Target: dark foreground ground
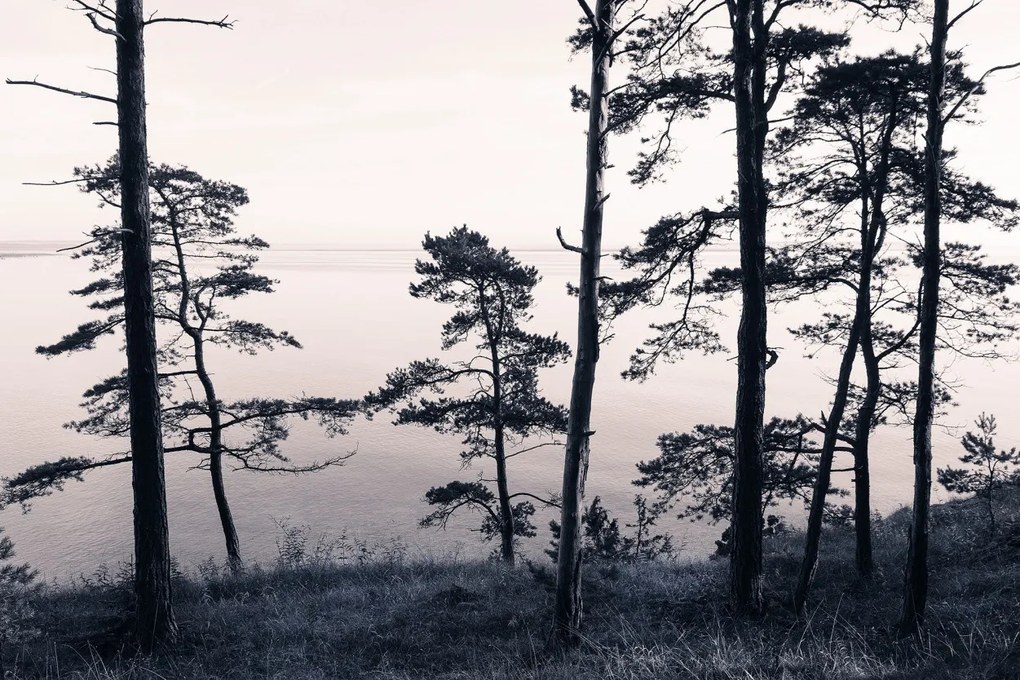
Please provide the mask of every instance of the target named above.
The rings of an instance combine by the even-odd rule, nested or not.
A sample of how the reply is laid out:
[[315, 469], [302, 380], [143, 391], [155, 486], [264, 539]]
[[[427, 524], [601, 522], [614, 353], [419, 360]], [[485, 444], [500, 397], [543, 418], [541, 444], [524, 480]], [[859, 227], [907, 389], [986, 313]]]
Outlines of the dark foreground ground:
[[7, 678], [375, 678], [380, 679], [573, 678], [808, 679], [1020, 679], [1020, 493], [999, 498], [999, 531], [992, 539], [976, 499], [937, 507], [933, 536], [933, 589], [927, 630], [920, 640], [896, 641], [891, 631], [898, 614], [907, 517], [903, 512], [876, 523], [877, 574], [871, 583], [861, 583], [854, 576], [852, 536], [844, 529], [829, 530], [808, 616], [799, 622], [787, 607], [802, 539], [798, 533], [771, 539], [767, 558], [770, 611], [762, 621], [734, 621], [725, 607], [726, 562], [592, 565], [586, 576], [586, 639], [580, 648], [565, 655], [545, 651], [551, 599], [547, 580], [523, 566], [511, 570], [495, 563], [412, 562], [394, 553], [357, 566], [301, 553], [287, 566], [251, 569], [241, 577], [227, 577], [208, 567], [178, 582], [176, 592], [181, 638], [173, 652], [151, 657], [131, 656], [113, 632], [126, 602], [126, 588], [115, 578], [94, 578], [72, 589], [44, 588], [33, 601], [35, 633], [4, 652]]

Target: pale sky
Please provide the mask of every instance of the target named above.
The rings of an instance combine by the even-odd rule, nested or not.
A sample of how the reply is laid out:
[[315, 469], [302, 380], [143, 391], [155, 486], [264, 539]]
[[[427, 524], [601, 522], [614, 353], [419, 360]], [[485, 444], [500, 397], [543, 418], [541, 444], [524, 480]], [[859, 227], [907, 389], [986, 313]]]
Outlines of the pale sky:
[[[417, 247], [423, 233], [467, 223], [502, 244], [518, 247], [555, 247], [555, 226], [574, 234], [579, 228], [583, 184], [585, 116], [569, 109], [569, 86], [587, 83], [587, 58], [571, 58], [564, 38], [573, 31], [579, 10], [575, 0], [296, 0], [286, 3], [264, 0], [148, 0], [146, 10], [216, 19], [227, 13], [238, 22], [233, 31], [165, 23], [147, 29], [150, 154], [155, 162], [184, 163], [209, 177], [232, 181], [248, 188], [253, 202], [240, 214], [239, 226], [277, 243], [313, 242], [355, 247]], [[26, 188], [21, 182], [66, 178], [73, 166], [105, 160], [116, 147], [115, 128], [90, 125], [112, 115], [111, 106], [30, 88], [0, 85], [0, 240], [72, 240], [105, 216], [72, 188]], [[632, 165], [637, 139], [612, 139], [606, 242], [612, 247], [636, 241], [638, 232], [664, 214], [700, 206], [729, 191], [734, 169], [730, 111], [678, 129], [684, 160], [666, 183], [640, 190], [630, 185], [624, 171]], [[66, 10], [61, 0], [3, 0], [5, 20], [0, 24], [0, 75], [115, 95], [112, 76], [88, 67], [113, 68], [113, 39], [95, 32], [80, 14]], [[982, 125], [949, 130], [946, 143], [960, 146], [966, 168], [1010, 196], [1018, 195], [1020, 80], [1010, 75], [995, 77], [984, 100]], [[1014, 0], [988, 0], [952, 35], [951, 48], [967, 47], [967, 59], [977, 73], [996, 64], [1020, 60], [1020, 4]], [[898, 35], [867, 28], [859, 33], [854, 50], [872, 54], [894, 45], [905, 49], [921, 40], [924, 28], [913, 27]], [[611, 77], [618, 83], [626, 70], [617, 66]]]

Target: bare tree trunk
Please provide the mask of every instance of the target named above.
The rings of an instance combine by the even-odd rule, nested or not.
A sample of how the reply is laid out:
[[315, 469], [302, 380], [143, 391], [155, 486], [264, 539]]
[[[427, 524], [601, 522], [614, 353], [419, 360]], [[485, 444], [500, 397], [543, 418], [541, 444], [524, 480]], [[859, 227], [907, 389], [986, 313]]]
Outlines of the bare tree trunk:
[[881, 389], [881, 379], [878, 359], [875, 355], [869, 320], [862, 332], [861, 347], [867, 378], [866, 393], [858, 414], [855, 432], [854, 447], [855, 529], [856, 543], [855, 555], [858, 574], [864, 578], [871, 578], [873, 571], [873, 556], [870, 493], [870, 445], [871, 427]]
[[[736, 0], [733, 16], [734, 92], [736, 114], [739, 226], [741, 271], [742, 309], [737, 341], [738, 353], [738, 375], [735, 417], [735, 452], [733, 504], [731, 531], [733, 544], [731, 555], [731, 598], [735, 611], [753, 614], [763, 612], [762, 577], [762, 511], [765, 374], [767, 363], [767, 316], [765, 274], [766, 197], [763, 171], [764, 139], [767, 132], [767, 113], [764, 109], [764, 57], [766, 38], [761, 27], [762, 0]], [[761, 30], [754, 39], [751, 27]]]
[[932, 454], [931, 434], [935, 405], [934, 382], [934, 368], [938, 318], [941, 253], [940, 235], [941, 203], [940, 193], [943, 131], [942, 112], [948, 30], [949, 0], [935, 0], [931, 46], [931, 77], [928, 95], [927, 130], [925, 140], [925, 197], [922, 290], [919, 313], [919, 372], [913, 436], [914, 482], [913, 516], [910, 530], [908, 556], [905, 570], [903, 611], [899, 626], [900, 634], [906, 636], [916, 634], [923, 623], [928, 592], [928, 564], [929, 518]]
[[569, 408], [562, 491], [561, 529], [557, 565], [553, 641], [567, 646], [577, 643], [582, 616], [581, 570], [582, 563], [581, 528], [584, 490], [590, 451], [590, 419], [596, 367], [599, 356], [599, 324], [598, 311], [599, 277], [604, 206], [604, 172], [607, 164], [608, 108], [607, 91], [617, 0], [598, 0], [594, 13], [589, 122], [587, 137], [587, 168], [578, 303], [578, 334]]
[[141, 0], [118, 0], [116, 13], [119, 151], [121, 168], [121, 202], [125, 321], [134, 507], [135, 573], [135, 632], [140, 645], [145, 651], [172, 642], [177, 634], [172, 606], [170, 556], [165, 485], [151, 263], [151, 245], [144, 76], [143, 9]]

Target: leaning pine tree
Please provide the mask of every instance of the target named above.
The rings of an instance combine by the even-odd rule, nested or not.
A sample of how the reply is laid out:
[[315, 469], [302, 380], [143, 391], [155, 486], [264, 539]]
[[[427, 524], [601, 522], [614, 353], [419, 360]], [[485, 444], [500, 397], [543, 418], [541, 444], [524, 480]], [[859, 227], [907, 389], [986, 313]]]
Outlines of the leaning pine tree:
[[527, 492], [511, 490], [507, 469], [510, 458], [558, 443], [551, 438], [566, 429], [566, 410], [541, 396], [538, 386], [538, 370], [566, 362], [570, 348], [556, 337], [530, 333], [523, 327], [531, 318], [534, 289], [540, 279], [535, 268], [521, 264], [505, 249], [494, 249], [485, 236], [461, 226], [445, 236], [426, 234], [423, 245], [431, 260], [418, 260], [414, 268], [421, 279], [409, 287], [412, 297], [453, 305], [456, 310], [442, 329], [442, 346], [446, 351], [468, 342], [473, 346], [466, 358], [445, 363], [435, 357], [415, 362], [388, 375], [385, 385], [364, 399], [370, 413], [388, 409], [396, 412], [397, 425], [414, 424], [463, 437], [462, 463], [466, 466], [479, 459], [490, 459], [495, 469], [495, 491], [484, 481], [454, 481], [426, 492], [426, 501], [436, 509], [422, 520], [422, 526], [444, 526], [459, 509], [476, 511], [483, 516], [481, 531], [485, 539], [499, 538], [501, 559], [514, 563], [517, 539], [536, 535], [531, 518], [536, 509], [532, 501], [551, 506], [556, 501]]
[[[153, 300], [155, 317], [162, 334], [157, 356], [164, 448], [167, 454], [187, 452], [201, 456], [200, 467], [208, 470], [231, 569], [242, 566], [239, 540], [224, 485], [223, 470], [225, 458], [241, 469], [269, 472], [311, 472], [342, 463], [349, 454], [341, 453], [317, 462], [297, 464], [288, 459], [279, 446], [289, 433], [289, 419], [314, 417], [330, 436], [341, 434], [358, 411], [358, 401], [316, 397], [285, 399], [259, 397], [226, 402], [218, 395], [211, 363], [217, 350], [233, 350], [252, 355], [279, 347], [301, 347], [292, 335], [257, 322], [232, 318], [223, 310], [233, 301], [250, 295], [272, 293], [274, 281], [253, 271], [259, 255], [255, 254], [269, 245], [255, 236], [238, 236], [233, 221], [237, 208], [249, 202], [245, 189], [226, 182], [209, 180], [186, 168], [163, 165], [148, 167], [152, 231]], [[104, 313], [103, 318], [83, 324], [54, 344], [37, 348], [42, 355], [55, 356], [94, 349], [101, 338], [116, 333], [126, 321], [117, 229], [95, 228], [88, 243], [73, 253], [75, 258], [88, 258], [99, 277], [72, 294], [90, 299], [90, 308]], [[23, 503], [46, 494], [92, 469], [133, 462], [131, 452], [99, 458], [67, 457], [38, 465], [4, 481], [3, 500]], [[122, 438], [129, 432], [127, 373], [108, 377], [85, 392], [83, 405], [88, 416], [68, 426], [91, 436]], [[104, 166], [79, 168], [74, 171], [83, 191], [97, 196], [103, 205], [117, 206], [120, 202], [119, 163], [116, 158]]]

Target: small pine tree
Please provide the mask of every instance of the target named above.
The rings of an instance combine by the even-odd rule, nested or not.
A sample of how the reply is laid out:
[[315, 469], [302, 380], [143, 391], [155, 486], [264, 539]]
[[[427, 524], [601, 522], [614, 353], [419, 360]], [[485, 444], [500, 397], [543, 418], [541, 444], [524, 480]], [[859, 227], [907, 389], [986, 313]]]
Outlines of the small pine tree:
[[[582, 514], [581, 521], [584, 538], [582, 549], [586, 559], [598, 562], [625, 562], [647, 560], [674, 556], [677, 551], [671, 536], [651, 533], [658, 517], [648, 506], [644, 496], [636, 495], [633, 502], [637, 518], [634, 524], [625, 524], [626, 528], [635, 530], [634, 535], [626, 535], [621, 531], [618, 519], [612, 517], [602, 504], [600, 496], [596, 496]], [[560, 523], [552, 519], [549, 524], [552, 535], [549, 548], [544, 551], [556, 563], [559, 553]]]
[[996, 533], [996, 522], [994, 504], [994, 491], [1016, 482], [1020, 473], [1020, 452], [1015, 447], [1009, 450], [997, 450], [994, 442], [997, 426], [995, 417], [982, 413], [975, 422], [979, 432], [968, 431], [960, 441], [966, 452], [958, 459], [970, 468], [939, 468], [937, 472], [938, 481], [950, 492], [972, 494], [984, 500], [988, 519], [990, 535]]
[[0, 527], [0, 677], [5, 677], [4, 650], [9, 645], [18, 643], [27, 632], [26, 625], [31, 613], [26, 597], [36, 577], [36, 572], [26, 564], [12, 564], [15, 553], [13, 543]]
[[385, 409], [397, 414], [394, 424], [426, 426], [444, 434], [460, 435], [463, 448], [460, 455], [464, 467], [479, 459], [493, 461], [495, 490], [485, 481], [455, 481], [428, 489], [424, 500], [436, 509], [420, 521], [422, 526], [445, 527], [449, 519], [460, 509], [482, 513], [481, 535], [486, 541], [499, 538], [501, 559], [514, 563], [517, 539], [536, 535], [531, 519], [537, 510], [531, 500], [550, 506], [556, 502], [527, 492], [511, 490], [507, 467], [511, 457], [559, 444], [554, 437], [566, 431], [566, 410], [542, 396], [538, 380], [539, 371], [567, 362], [571, 349], [555, 336], [539, 335], [526, 330], [534, 305], [533, 291], [540, 280], [537, 268], [520, 263], [506, 248], [496, 249], [485, 236], [464, 226], [444, 236], [424, 235], [423, 248], [429, 257], [417, 260], [414, 268], [420, 279], [410, 285], [410, 295], [452, 306], [456, 310], [441, 329], [442, 349], [461, 352], [459, 357], [444, 364], [439, 358], [421, 359], [388, 374], [385, 385], [363, 400], [370, 416]]

